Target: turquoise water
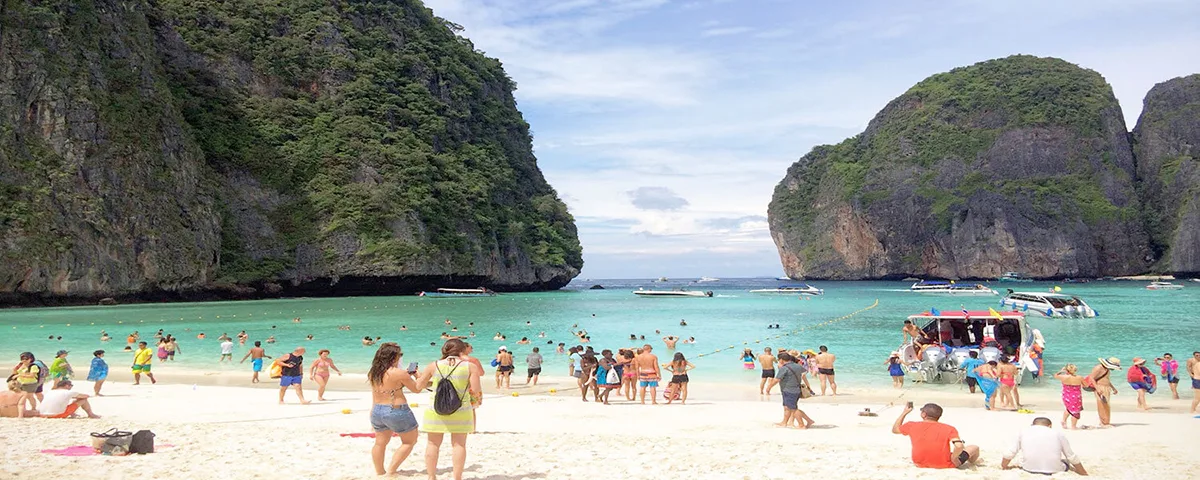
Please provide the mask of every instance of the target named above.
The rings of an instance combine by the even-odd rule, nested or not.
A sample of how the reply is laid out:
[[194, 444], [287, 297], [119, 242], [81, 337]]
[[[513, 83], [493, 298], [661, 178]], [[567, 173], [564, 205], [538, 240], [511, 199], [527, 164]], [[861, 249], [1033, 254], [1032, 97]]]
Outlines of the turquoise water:
[[[572, 325], [588, 330], [596, 351], [650, 342], [663, 357], [662, 335], [696, 337], [696, 343], [677, 348], [698, 365], [693, 380], [730, 380], [758, 375], [741, 368], [740, 353], [745, 341], [758, 352], [764, 346], [806, 349], [826, 344], [838, 357], [838, 377], [844, 382], [890, 385], [882, 362], [901, 340], [900, 327], [905, 317], [934, 307], [944, 311], [998, 307], [1000, 297], [952, 298], [911, 294], [906, 282], [813, 282], [827, 294], [804, 301], [794, 296], [760, 296], [746, 292], [752, 288], [771, 287], [784, 283], [768, 279], [728, 279], [693, 287], [716, 292], [713, 298], [640, 298], [630, 293], [638, 287], [675, 287], [686, 283], [653, 284], [646, 280], [594, 280], [575, 282], [564, 291], [499, 295], [491, 298], [449, 299], [407, 297], [370, 297], [131, 305], [125, 306], [18, 309], [0, 310], [0, 357], [16, 362], [18, 352], [29, 350], [47, 362], [60, 347], [72, 351], [72, 364], [85, 369], [93, 350], [103, 348], [113, 369], [128, 363], [130, 354], [121, 352], [126, 335], [137, 329], [146, 340], [161, 328], [181, 339], [178, 365], [210, 371], [248, 369], [248, 365], [219, 365], [219, 334], [246, 330], [254, 341], [274, 334], [279, 342], [265, 347], [273, 355], [303, 344], [310, 352], [327, 347], [345, 371], [365, 372], [373, 350], [360, 345], [366, 335], [400, 343], [408, 361], [428, 362], [435, 357], [448, 317], [464, 336], [473, 330], [477, 356], [488, 359], [501, 344], [516, 351], [519, 368], [530, 347], [541, 346], [550, 373], [567, 370], [565, 357], [555, 355], [548, 342], [573, 344]], [[1098, 356], [1119, 356], [1126, 365], [1134, 355], [1152, 359], [1168, 351], [1181, 358], [1200, 348], [1196, 313], [1200, 311], [1200, 284], [1189, 283], [1182, 291], [1162, 292], [1146, 291], [1144, 282], [1097, 282], [1062, 285], [1064, 292], [1079, 295], [1102, 315], [1095, 319], [1051, 319], [1029, 316], [1031, 327], [1040, 329], [1047, 340], [1046, 367], [1055, 371], [1062, 363], [1092, 364]], [[879, 306], [854, 317], [825, 325], [820, 324], [871, 305], [878, 298]], [[1045, 291], [1055, 283], [1019, 283], [1016, 290]], [[756, 344], [759, 340], [803, 327], [805, 332]], [[629, 342], [629, 334], [646, 335], [647, 342]], [[114, 338], [105, 344], [98, 339], [104, 329]], [[248, 345], [235, 348], [235, 361], [244, 354]], [[533, 345], [515, 344], [523, 336], [531, 338]], [[497, 331], [507, 335], [507, 341], [492, 340]], [[603, 284], [607, 290], [585, 290], [592, 284]], [[1017, 284], [993, 283], [997, 291]], [[351, 325], [351, 331], [337, 330], [338, 325]], [[199, 332], [207, 333], [207, 340], [196, 340]], [[765, 329], [776, 322], [782, 330]]]

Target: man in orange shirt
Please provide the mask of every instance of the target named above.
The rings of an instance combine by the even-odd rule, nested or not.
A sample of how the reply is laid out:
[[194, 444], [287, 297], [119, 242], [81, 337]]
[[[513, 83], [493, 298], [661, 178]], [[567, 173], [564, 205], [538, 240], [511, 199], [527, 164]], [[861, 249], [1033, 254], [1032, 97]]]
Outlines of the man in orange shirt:
[[913, 411], [913, 404], [909, 401], [904, 410], [894, 423], [891, 433], [909, 436], [912, 446], [912, 458], [915, 465], [922, 468], [966, 468], [974, 464], [979, 459], [979, 447], [965, 444], [954, 427], [938, 422], [944, 410], [939, 405], [931, 403], [924, 405], [921, 410], [921, 422], [904, 422], [905, 417]]

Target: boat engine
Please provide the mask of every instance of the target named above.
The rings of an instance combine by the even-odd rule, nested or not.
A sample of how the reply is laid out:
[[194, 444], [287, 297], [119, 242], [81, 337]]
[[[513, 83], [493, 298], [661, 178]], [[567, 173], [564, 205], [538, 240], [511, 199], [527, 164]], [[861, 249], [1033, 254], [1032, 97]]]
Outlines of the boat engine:
[[984, 362], [999, 361], [1001, 357], [1001, 352], [999, 348], [993, 347], [985, 347], [980, 350], [979, 356]]
[[970, 349], [965, 347], [961, 347], [957, 348], [954, 348], [951, 353], [952, 367], [956, 369], [965, 362], [965, 360], [969, 358]]

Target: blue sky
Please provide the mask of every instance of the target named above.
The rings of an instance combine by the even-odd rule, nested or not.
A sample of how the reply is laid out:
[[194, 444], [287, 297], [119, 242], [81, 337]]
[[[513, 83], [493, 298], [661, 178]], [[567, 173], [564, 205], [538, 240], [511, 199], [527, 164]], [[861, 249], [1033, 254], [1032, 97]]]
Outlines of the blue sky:
[[462, 25], [477, 49], [501, 60], [518, 86], [517, 103], [533, 130], [539, 166], [575, 215], [586, 262], [582, 277], [613, 278], [781, 275], [782, 271], [765, 219], [772, 191], [791, 163], [819, 144], [835, 143], [858, 133], [884, 104], [927, 76], [959, 66], [1018, 53], [1059, 57], [1100, 72], [1112, 85], [1132, 129], [1146, 91], [1157, 82], [1200, 71], [1200, 6], [1195, 0], [1091, 1], [892, 1], [822, 2], [795, 0], [425, 0], [437, 15]]

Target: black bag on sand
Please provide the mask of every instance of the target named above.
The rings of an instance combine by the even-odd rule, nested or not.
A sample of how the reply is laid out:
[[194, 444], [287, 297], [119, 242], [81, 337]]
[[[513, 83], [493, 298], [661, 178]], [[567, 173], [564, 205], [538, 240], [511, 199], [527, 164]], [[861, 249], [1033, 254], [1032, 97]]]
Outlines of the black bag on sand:
[[141, 454], [154, 453], [154, 439], [156, 435], [152, 432], [148, 430], [140, 430], [132, 435], [132, 440], [129, 446], [129, 454]]

